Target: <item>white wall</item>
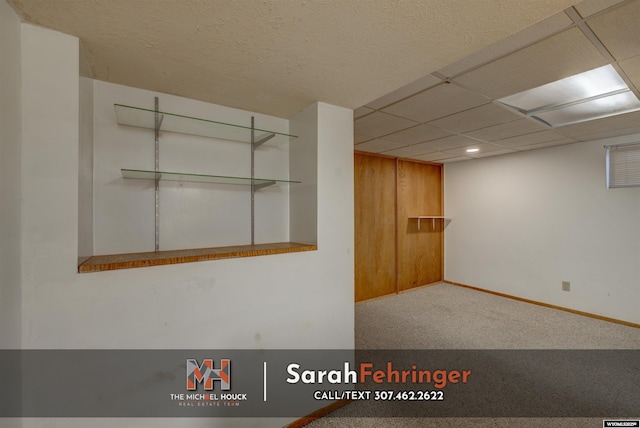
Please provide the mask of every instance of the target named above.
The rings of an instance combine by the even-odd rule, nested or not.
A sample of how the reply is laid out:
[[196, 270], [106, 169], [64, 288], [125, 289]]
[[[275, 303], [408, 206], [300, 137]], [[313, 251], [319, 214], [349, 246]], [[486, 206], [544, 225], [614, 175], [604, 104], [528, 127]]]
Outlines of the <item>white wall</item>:
[[[581, 143], [445, 165], [445, 213], [453, 219], [447, 227], [445, 235], [445, 276], [447, 280], [626, 321], [640, 324], [640, 188], [606, 190], [605, 185], [605, 157], [604, 144], [637, 140], [640, 135], [630, 137]], [[562, 280], [571, 282], [571, 292], [561, 291]]]
[[20, 21], [16, 14], [5, 1], [0, 0], [0, 209], [0, 348], [19, 348], [21, 331], [20, 248], [20, 201], [21, 179], [20, 173], [21, 111], [20, 89], [21, 85], [20, 48]]
[[[94, 201], [93, 192], [93, 105], [93, 79], [86, 77], [79, 77], [79, 146], [78, 157], [79, 161], [78, 180], [78, 264], [93, 255], [93, 233], [93, 205]], [[80, 59], [84, 58], [81, 51]]]
[[299, 112], [291, 121], [290, 133], [301, 136], [290, 147], [290, 161], [289, 168], [291, 175], [302, 182], [299, 186], [292, 186], [290, 194], [290, 239], [294, 242], [317, 244], [318, 237], [317, 233], [318, 193], [318, 177], [317, 165], [318, 143], [318, 117], [320, 104], [316, 103]]
[[[95, 254], [105, 254], [154, 251], [154, 181], [123, 179], [120, 168], [154, 170], [154, 130], [117, 125], [114, 109], [114, 103], [150, 109], [154, 109], [154, 97], [159, 96], [160, 110], [183, 115], [214, 120], [249, 127], [254, 115], [256, 127], [287, 133], [289, 128], [288, 120], [152, 92], [99, 81], [94, 81], [94, 171], [95, 223], [94, 246]], [[163, 181], [160, 185], [160, 250], [251, 244], [251, 195], [249, 186], [227, 185]], [[247, 177], [251, 174], [251, 154], [250, 145], [182, 134], [160, 132], [160, 171]], [[257, 191], [255, 197], [255, 243], [289, 241], [289, 185], [276, 185]], [[288, 144], [276, 147], [262, 146], [255, 153], [255, 176], [262, 178], [288, 179]]]
[[[78, 41], [73, 37], [29, 25], [23, 25], [22, 70], [22, 247], [22, 347], [34, 349], [54, 348], [181, 349], [193, 348], [262, 349], [352, 348], [354, 344], [353, 293], [353, 192], [352, 111], [324, 104], [317, 105], [318, 151], [318, 251], [81, 274], [77, 274], [78, 211], [79, 111]], [[100, 178], [112, 173], [110, 164], [121, 149], [123, 161], [132, 157], [127, 141], [103, 139], [108, 108], [102, 102], [112, 97], [124, 103], [141, 99], [142, 91], [96, 82], [94, 87], [95, 105], [95, 175]], [[115, 420], [86, 421], [81, 419], [29, 420], [29, 426], [281, 426], [282, 420]], [[165, 96], [175, 101], [174, 107], [185, 113], [202, 108], [201, 103]], [[208, 105], [225, 115], [234, 116], [237, 111]], [[96, 234], [96, 250], [107, 248], [103, 238]], [[105, 186], [119, 186], [118, 171], [110, 183], [107, 179]], [[95, 203], [96, 220], [104, 207]], [[127, 209], [128, 199], [113, 201]], [[105, 149], [105, 144], [114, 144], [118, 149]], [[202, 326], [213, 326], [204, 335]], [[105, 166], [101, 156], [110, 158]], [[98, 184], [94, 196], [98, 200]]]

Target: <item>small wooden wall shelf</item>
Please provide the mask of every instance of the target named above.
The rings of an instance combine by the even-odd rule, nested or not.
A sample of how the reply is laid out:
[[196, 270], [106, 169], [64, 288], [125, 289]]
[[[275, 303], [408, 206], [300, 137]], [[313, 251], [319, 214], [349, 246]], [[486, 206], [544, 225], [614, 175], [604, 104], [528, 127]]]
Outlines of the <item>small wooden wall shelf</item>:
[[409, 219], [417, 219], [418, 223], [418, 230], [420, 230], [421, 224], [421, 220], [430, 219], [432, 220], [432, 227], [435, 228], [435, 220], [438, 219], [446, 221], [451, 221], [451, 218], [446, 217], [442, 216], [410, 216]]
[[91, 257], [79, 265], [78, 272], [83, 273], [163, 265], [232, 258], [247, 257], [317, 250], [317, 245], [288, 242], [233, 246], [195, 249], [174, 250], [151, 252], [119, 254], [96, 256]]

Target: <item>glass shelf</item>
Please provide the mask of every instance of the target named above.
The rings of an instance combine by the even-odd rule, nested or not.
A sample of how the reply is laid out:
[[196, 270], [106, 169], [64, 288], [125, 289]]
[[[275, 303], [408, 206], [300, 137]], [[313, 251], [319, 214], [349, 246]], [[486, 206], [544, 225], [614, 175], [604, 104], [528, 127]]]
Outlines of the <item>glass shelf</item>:
[[[251, 127], [243, 126], [164, 112], [159, 112], [161, 116], [160, 130], [185, 134], [208, 137], [223, 140], [246, 143], [251, 143]], [[118, 124], [139, 127], [149, 129], [155, 129], [155, 111], [153, 110], [119, 104], [114, 104], [115, 112]], [[255, 140], [259, 141], [265, 136], [273, 134], [274, 136], [263, 145], [267, 146], [279, 146], [288, 142], [290, 138], [296, 138], [298, 136], [255, 128]]]
[[123, 178], [153, 180], [157, 179], [165, 181], [193, 182], [219, 184], [244, 185], [249, 186], [253, 183], [259, 188], [277, 184], [282, 184], [301, 183], [300, 181], [286, 180], [265, 179], [245, 177], [218, 176], [212, 175], [184, 173], [160, 171], [158, 172], [147, 170], [121, 169]]

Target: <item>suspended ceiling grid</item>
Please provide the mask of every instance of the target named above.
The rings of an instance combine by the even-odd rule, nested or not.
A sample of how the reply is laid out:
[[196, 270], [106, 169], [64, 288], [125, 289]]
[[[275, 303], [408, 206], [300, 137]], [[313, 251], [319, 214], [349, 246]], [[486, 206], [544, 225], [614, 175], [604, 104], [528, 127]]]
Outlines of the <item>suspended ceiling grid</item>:
[[[568, 126], [553, 128], [502, 106], [496, 99], [611, 63], [637, 95], [640, 87], [640, 25], [640, 0], [620, 1], [601, 1], [587, 0], [573, 6], [490, 46], [436, 71], [411, 84], [364, 105], [355, 111], [355, 150], [444, 163], [542, 148], [640, 132], [640, 111]], [[466, 153], [467, 148], [479, 148], [477, 153]]]

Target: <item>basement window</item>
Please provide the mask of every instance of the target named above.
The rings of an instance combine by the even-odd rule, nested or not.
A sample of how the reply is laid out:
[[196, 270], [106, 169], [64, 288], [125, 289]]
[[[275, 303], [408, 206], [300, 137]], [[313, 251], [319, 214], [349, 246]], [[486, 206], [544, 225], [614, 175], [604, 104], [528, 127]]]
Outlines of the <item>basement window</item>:
[[634, 187], [640, 186], [640, 142], [606, 146], [606, 170], [607, 188]]
[[502, 98], [497, 101], [525, 115], [554, 128], [640, 110], [640, 101], [636, 95], [627, 85], [624, 80], [611, 65], [608, 65], [572, 76], [535, 88]]

